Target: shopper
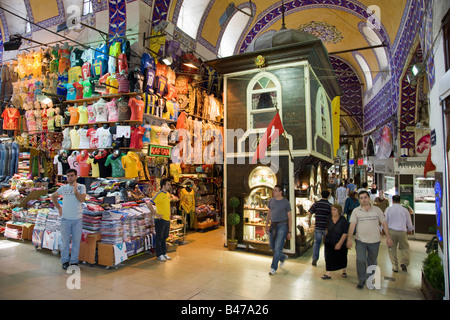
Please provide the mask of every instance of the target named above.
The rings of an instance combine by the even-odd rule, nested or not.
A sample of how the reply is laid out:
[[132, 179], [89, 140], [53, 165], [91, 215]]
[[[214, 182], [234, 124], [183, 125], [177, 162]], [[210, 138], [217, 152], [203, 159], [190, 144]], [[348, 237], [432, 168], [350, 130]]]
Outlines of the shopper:
[[375, 189], [370, 189], [370, 200], [372, 204], [374, 204], [376, 199], [378, 196], [378, 191]]
[[359, 195], [360, 206], [354, 209], [349, 221], [350, 223], [347, 240], [347, 248], [351, 250], [352, 244], [353, 233], [356, 227], [356, 264], [358, 280], [357, 288], [362, 289], [366, 281], [368, 267], [377, 265], [377, 258], [381, 239], [379, 225], [382, 224], [386, 234], [386, 243], [388, 247], [392, 247], [393, 244], [390, 235], [385, 217], [382, 211], [378, 207], [371, 205], [369, 193], [366, 191], [362, 191]]
[[343, 182], [341, 182], [339, 186], [336, 190], [336, 203], [344, 207], [347, 196], [347, 190], [344, 186]]
[[313, 247], [313, 256], [312, 265], [317, 267], [317, 262], [319, 258], [319, 253], [322, 240], [326, 230], [328, 217], [331, 215], [331, 205], [328, 201], [329, 193], [326, 189], [321, 193], [322, 199], [314, 203], [311, 207], [309, 211], [310, 214], [315, 214], [315, 241]]
[[353, 179], [351, 178], [350, 177], [349, 182], [347, 185], [347, 191], [348, 195], [351, 191], [356, 191], [357, 186], [353, 183]]
[[345, 217], [342, 216], [342, 207], [336, 203], [331, 206], [331, 214], [328, 218], [327, 223], [327, 228], [324, 243], [325, 252], [326, 272], [322, 277], [323, 280], [331, 279], [331, 272], [343, 269], [342, 277], [346, 279], [347, 275], [346, 271], [347, 265], [347, 254], [348, 250], [346, 246], [346, 241], [348, 229], [348, 222]]
[[[61, 247], [61, 259], [62, 267], [65, 271], [71, 265], [78, 265], [78, 260], [82, 231], [82, 204], [85, 200], [86, 196], [86, 186], [77, 183], [77, 171], [74, 169], [68, 169], [66, 173], [68, 184], [61, 187], [55, 192], [52, 194], [51, 199], [54, 205], [58, 209], [61, 220], [61, 226], [60, 224], [62, 246]], [[60, 194], [63, 198], [63, 205], [61, 206], [58, 201]]]
[[[273, 196], [270, 200], [268, 206], [269, 210], [267, 215], [266, 224], [266, 232], [269, 236], [269, 242], [273, 253], [273, 257], [269, 274], [272, 275], [276, 274], [279, 262], [282, 267], [287, 257], [282, 251], [286, 240], [291, 240], [291, 230], [292, 222], [290, 202], [283, 197], [282, 189], [282, 185], [276, 185], [273, 190]], [[270, 220], [270, 229], [268, 226]]]
[[410, 261], [410, 247], [408, 242], [407, 233], [411, 233], [414, 228], [412, 224], [411, 217], [407, 209], [400, 204], [400, 195], [394, 195], [392, 199], [393, 201], [393, 205], [386, 209], [385, 213], [388, 227], [393, 242], [393, 246], [389, 251], [389, 256], [392, 263], [392, 268], [394, 272], [398, 272], [398, 264], [399, 260], [397, 257], [397, 246], [400, 253], [400, 264], [402, 271], [406, 271]]
[[360, 204], [357, 198], [357, 194], [355, 191], [351, 191], [346, 199], [343, 212], [344, 212], [344, 215], [346, 215], [347, 220], [350, 221], [350, 218], [354, 209], [357, 208]]
[[363, 184], [362, 182], [362, 187], [360, 188], [356, 191], [358, 195], [361, 191], [367, 191], [368, 184], [366, 183], [368, 182], [364, 182]]
[[389, 207], [389, 201], [386, 197], [385, 199], [385, 194], [383, 190], [380, 190], [379, 193], [378, 197], [375, 198], [374, 205], [378, 207], [384, 212], [387, 210], [385, 209]]
[[[170, 206], [171, 197], [170, 193], [171, 187], [171, 180], [168, 178], [163, 178], [160, 182], [160, 190], [147, 204], [152, 214], [155, 218], [155, 236], [156, 256], [158, 261], [165, 262], [172, 259], [167, 254], [167, 249], [166, 240], [169, 236], [170, 222], [170, 217], [171, 213]], [[155, 211], [153, 205], [157, 206]]]
[[328, 188], [331, 188], [331, 194], [334, 198], [335, 196], [335, 190], [337, 189], [338, 185], [338, 180], [335, 173], [331, 173], [333, 174], [329, 177], [328, 184]]
[[327, 188], [327, 192], [328, 191], [330, 195], [329, 194], [328, 201], [329, 201], [331, 205], [335, 204], [335, 199], [332, 194], [333, 191], [332, 188]]

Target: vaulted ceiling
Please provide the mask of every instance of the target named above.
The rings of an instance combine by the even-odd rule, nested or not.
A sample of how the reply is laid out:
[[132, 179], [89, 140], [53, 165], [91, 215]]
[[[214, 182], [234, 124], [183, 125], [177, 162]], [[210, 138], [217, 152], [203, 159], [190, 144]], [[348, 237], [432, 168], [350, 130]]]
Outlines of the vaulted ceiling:
[[[390, 71], [389, 59], [403, 21], [406, 17], [404, 13], [409, 6], [415, 5], [416, 0], [292, 0], [277, 1], [273, 0], [234, 1], [222, 0], [121, 0], [130, 3], [139, 1], [151, 8], [151, 20], [155, 23], [161, 20], [166, 20], [173, 23], [175, 28], [188, 34], [197, 45], [197, 50], [201, 46], [214, 56], [224, 56], [244, 52], [255, 37], [271, 30], [281, 30], [283, 22], [286, 28], [299, 29], [312, 33], [322, 39], [330, 55], [331, 62], [346, 96], [342, 104], [342, 113], [353, 115], [354, 122], [361, 130], [359, 117], [362, 113], [362, 97], [364, 91], [370, 90], [377, 78]], [[56, 11], [55, 24], [60, 23], [58, 18], [73, 1], [82, 4], [83, 0], [1, 0], [0, 5], [19, 14], [31, 16], [35, 18], [40, 15], [45, 17], [50, 12]], [[23, 34], [25, 29], [25, 21], [6, 13], [0, 12], [2, 35], [19, 33]], [[108, 9], [108, 0], [92, 0], [94, 13]], [[230, 3], [234, 3], [235, 9], [229, 10], [228, 15], [224, 15]], [[386, 47], [360, 49], [384, 44]]]

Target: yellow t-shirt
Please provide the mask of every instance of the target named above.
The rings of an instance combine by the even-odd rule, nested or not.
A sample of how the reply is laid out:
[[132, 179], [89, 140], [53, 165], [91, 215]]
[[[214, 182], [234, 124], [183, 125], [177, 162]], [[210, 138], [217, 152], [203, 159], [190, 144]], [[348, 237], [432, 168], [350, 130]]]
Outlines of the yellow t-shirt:
[[108, 89], [110, 94], [117, 94], [118, 92], [118, 88], [119, 84], [117, 78], [116, 80], [115, 76], [109, 76], [106, 81], [106, 84], [109, 85]]
[[156, 208], [156, 212], [160, 215], [162, 215], [162, 219], [168, 221], [170, 221], [170, 215], [171, 211], [170, 208], [170, 202], [171, 198], [169, 192], [160, 191], [152, 198], [152, 202], [155, 204]]
[[190, 213], [194, 211], [195, 211], [195, 196], [193, 188], [189, 193], [186, 189], [182, 189], [180, 192], [180, 206], [186, 213]]
[[94, 159], [90, 157], [89, 156], [85, 163], [91, 164], [92, 171], [91, 176], [94, 177], [98, 177], [100, 176], [99, 171], [99, 165], [97, 162], [95, 165], [94, 160]]

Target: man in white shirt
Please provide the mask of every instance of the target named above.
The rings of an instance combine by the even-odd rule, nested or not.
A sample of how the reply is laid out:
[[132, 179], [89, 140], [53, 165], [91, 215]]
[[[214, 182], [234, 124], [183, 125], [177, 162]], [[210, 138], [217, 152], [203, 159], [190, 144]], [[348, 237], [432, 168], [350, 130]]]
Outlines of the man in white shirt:
[[411, 233], [414, 228], [411, 220], [411, 216], [407, 209], [400, 204], [400, 195], [393, 195], [393, 205], [386, 209], [385, 213], [390, 234], [393, 242], [393, 247], [389, 251], [389, 256], [392, 263], [394, 272], [398, 272], [398, 268], [397, 245], [400, 252], [400, 264], [402, 271], [406, 271], [410, 261], [410, 248], [407, 237], [407, 233]]
[[355, 229], [356, 229], [356, 243], [355, 247], [356, 251], [356, 262], [358, 281], [357, 289], [362, 289], [366, 281], [368, 275], [369, 267], [377, 266], [377, 258], [381, 239], [379, 225], [381, 224], [386, 234], [386, 244], [389, 249], [393, 244], [385, 217], [382, 210], [370, 203], [370, 197], [368, 191], [361, 191], [358, 196], [360, 204], [360, 206], [354, 209], [351, 216], [347, 239], [347, 248], [351, 250], [352, 244], [352, 240]]
[[347, 195], [347, 190], [344, 186], [342, 182], [341, 182], [339, 187], [336, 190], [336, 203], [342, 206], [343, 207], [345, 206], [345, 202]]

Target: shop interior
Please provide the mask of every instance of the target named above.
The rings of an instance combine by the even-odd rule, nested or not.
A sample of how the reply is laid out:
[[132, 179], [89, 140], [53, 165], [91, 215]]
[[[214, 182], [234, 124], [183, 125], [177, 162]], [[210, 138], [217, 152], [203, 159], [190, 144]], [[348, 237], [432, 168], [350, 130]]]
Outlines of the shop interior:
[[[126, 37], [116, 37], [95, 46], [81, 46], [68, 42], [39, 46], [32, 50], [20, 51], [16, 59], [3, 62], [1, 69], [2, 75], [1, 130], [0, 134], [1, 220], [0, 231], [5, 238], [32, 242], [36, 249], [45, 249], [58, 253], [60, 249], [60, 218], [50, 199], [50, 195], [59, 187], [67, 183], [65, 173], [69, 168], [77, 171], [80, 183], [87, 187], [87, 199], [83, 206], [83, 233], [79, 261], [113, 268], [122, 261], [144, 253], [152, 253], [154, 246], [154, 221], [144, 200], [153, 197], [159, 189], [159, 180], [168, 177], [172, 179], [170, 231], [168, 240], [169, 252], [189, 243], [189, 233], [206, 232], [223, 225], [222, 198], [222, 165], [216, 163], [223, 149], [221, 137], [223, 130], [223, 106], [217, 73], [209, 71], [192, 52], [175, 40], [168, 39], [160, 44], [160, 51], [136, 55]], [[166, 52], [175, 47], [180, 48], [167, 65], [163, 60]], [[126, 245], [126, 255], [119, 260], [116, 255], [118, 246]]]

